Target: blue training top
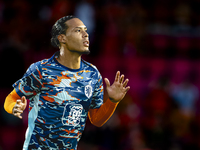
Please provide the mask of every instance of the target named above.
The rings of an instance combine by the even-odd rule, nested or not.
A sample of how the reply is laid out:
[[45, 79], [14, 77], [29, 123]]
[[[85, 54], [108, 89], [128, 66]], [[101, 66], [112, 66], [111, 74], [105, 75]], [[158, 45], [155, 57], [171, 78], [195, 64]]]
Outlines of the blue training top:
[[30, 66], [25, 74], [22, 79], [18, 80], [13, 86], [20, 97], [24, 96], [30, 100], [29, 107], [28, 124], [28, 128], [26, 132], [26, 138], [24, 143], [23, 150], [44, 150], [48, 149], [53, 150], [76, 150], [78, 141], [79, 141], [85, 126], [87, 116], [89, 109], [94, 109], [98, 108], [102, 105], [103, 101], [103, 85], [102, 78], [99, 72], [96, 67], [89, 63], [83, 60], [81, 62], [80, 69], [71, 69], [64, 66], [60, 64], [57, 60], [59, 53], [57, 52], [49, 59], [45, 59], [41, 61], [35, 63]]

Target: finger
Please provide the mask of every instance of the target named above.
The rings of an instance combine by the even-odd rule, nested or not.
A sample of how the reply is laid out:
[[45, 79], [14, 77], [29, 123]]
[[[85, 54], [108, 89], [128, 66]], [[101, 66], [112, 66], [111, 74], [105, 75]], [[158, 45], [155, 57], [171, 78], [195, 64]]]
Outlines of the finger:
[[121, 75], [120, 80], [119, 82], [122, 83], [124, 79], [124, 75]]
[[13, 114], [19, 113], [23, 113], [24, 112], [20, 109], [16, 108], [13, 109]]
[[117, 82], [119, 81], [120, 71], [117, 71], [115, 79], [116, 83]]
[[126, 86], [129, 81], [129, 79], [126, 79], [123, 84], [123, 87], [127, 87]]
[[106, 77], [104, 80], [106, 84], [107, 87], [110, 87], [110, 83], [108, 79]]
[[22, 116], [20, 115], [16, 116], [21, 119], [22, 119]]
[[128, 91], [130, 88], [130, 86], [129, 86], [125, 88], [125, 92], [129, 92]]
[[21, 109], [22, 105], [21, 107], [21, 104], [17, 104], [17, 102], [14, 107], [15, 108], [17, 109]]
[[17, 117], [22, 118], [20, 117], [23, 112], [23, 111], [18, 109], [14, 109], [13, 111], [13, 115]]
[[16, 104], [20, 104], [21, 102], [21, 100], [19, 98], [16, 102]]
[[22, 119], [21, 113], [17, 113], [13, 115], [17, 117], [21, 119]]

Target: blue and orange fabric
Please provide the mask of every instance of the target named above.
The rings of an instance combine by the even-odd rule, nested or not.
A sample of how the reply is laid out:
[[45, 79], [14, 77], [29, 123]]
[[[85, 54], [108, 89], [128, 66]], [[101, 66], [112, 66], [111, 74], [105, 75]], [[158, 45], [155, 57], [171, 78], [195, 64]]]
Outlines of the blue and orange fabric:
[[51, 58], [40, 61], [31, 65], [23, 77], [14, 84], [13, 83], [14, 91], [6, 98], [5, 107], [10, 114], [17, 98], [24, 96], [30, 100], [29, 106], [28, 127], [26, 134], [26, 139], [24, 143], [23, 150], [46, 149], [77, 150], [77, 142], [79, 141], [85, 126], [86, 120], [89, 113], [89, 118], [94, 125], [100, 126], [107, 121], [114, 111], [117, 105], [108, 100], [103, 104], [103, 85], [102, 78], [96, 67], [82, 59], [80, 69], [70, 69], [57, 62], [58, 52], [51, 57]]

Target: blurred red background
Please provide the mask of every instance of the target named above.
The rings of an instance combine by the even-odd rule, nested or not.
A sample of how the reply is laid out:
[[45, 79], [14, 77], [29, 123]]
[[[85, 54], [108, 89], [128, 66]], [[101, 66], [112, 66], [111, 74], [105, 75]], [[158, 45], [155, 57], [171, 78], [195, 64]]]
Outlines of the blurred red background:
[[0, 86], [0, 121], [0, 150], [21, 150], [25, 136], [25, 131], [27, 127], [27, 109], [23, 115], [23, 121], [5, 112], [3, 106], [5, 98], [12, 89], [12, 84], [16, 81], [21, 78], [31, 63], [47, 58], [51, 57], [58, 49], [52, 47], [50, 43], [50, 34], [51, 28], [55, 21], [63, 16], [72, 14], [80, 18], [88, 28], [90, 36], [90, 46], [91, 54], [83, 57], [86, 60], [97, 66], [103, 77], [106, 77], [113, 82], [116, 71], [120, 70], [130, 80], [129, 84], [131, 88], [124, 99], [118, 106], [116, 111], [109, 121], [103, 127], [99, 128], [92, 125], [88, 121], [84, 132], [78, 146], [78, 150], [200, 150], [200, 103], [199, 99], [200, 81], [200, 0], [153, 0], [149, 1], [145, 0], [69, 0], [43, 0], [39, 1], [31, 0], [0, 0], [0, 64], [1, 70], [0, 77], [1, 81]]

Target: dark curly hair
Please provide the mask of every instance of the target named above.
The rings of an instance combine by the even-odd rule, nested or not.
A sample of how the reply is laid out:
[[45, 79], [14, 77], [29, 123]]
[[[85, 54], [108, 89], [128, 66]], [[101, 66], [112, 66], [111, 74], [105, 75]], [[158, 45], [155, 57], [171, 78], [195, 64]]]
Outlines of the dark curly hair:
[[74, 18], [78, 18], [72, 15], [68, 15], [70, 16], [65, 16], [56, 21], [52, 28], [51, 33], [51, 37], [52, 35], [51, 40], [51, 45], [55, 47], [60, 47], [60, 45], [59, 41], [57, 37], [59, 36], [57, 35], [64, 34], [65, 34], [68, 27], [65, 23], [67, 21]]

